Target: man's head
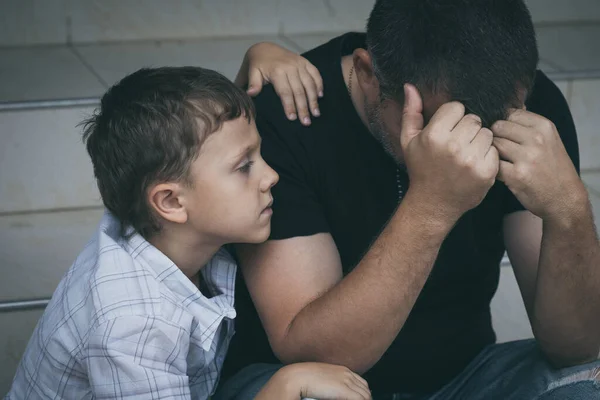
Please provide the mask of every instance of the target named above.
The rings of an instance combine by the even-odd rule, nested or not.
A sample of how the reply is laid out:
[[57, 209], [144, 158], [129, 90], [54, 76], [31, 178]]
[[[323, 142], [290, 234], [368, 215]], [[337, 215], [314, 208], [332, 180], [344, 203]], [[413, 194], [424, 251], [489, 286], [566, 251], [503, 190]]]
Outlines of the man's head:
[[270, 231], [270, 211], [263, 212], [271, 201], [270, 189], [277, 182], [277, 175], [260, 157], [260, 138], [255, 126], [253, 103], [243, 91], [217, 72], [197, 67], [142, 69], [126, 77], [114, 86], [103, 96], [99, 111], [85, 122], [84, 140], [94, 167], [94, 172], [103, 201], [107, 209], [122, 222], [123, 232], [130, 226], [148, 239], [158, 234], [165, 228], [183, 229], [191, 234], [198, 234], [217, 244], [240, 241], [257, 242], [266, 240]]
[[358, 79], [365, 94], [366, 113], [374, 135], [390, 150], [390, 137], [399, 121], [392, 121], [403, 102], [403, 85], [410, 82], [418, 88], [423, 97], [425, 123], [442, 103], [454, 100], [464, 104], [468, 112], [480, 116], [485, 127], [504, 117], [509, 108], [522, 106], [526, 95], [532, 89], [538, 57], [535, 35], [531, 17], [523, 0], [377, 0], [367, 23], [367, 50], [355, 52]]

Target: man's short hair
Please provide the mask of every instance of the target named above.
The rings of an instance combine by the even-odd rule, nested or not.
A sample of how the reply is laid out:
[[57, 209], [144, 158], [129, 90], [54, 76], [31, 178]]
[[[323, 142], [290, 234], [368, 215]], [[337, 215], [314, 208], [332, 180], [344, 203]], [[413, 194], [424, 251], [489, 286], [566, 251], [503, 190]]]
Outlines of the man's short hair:
[[122, 224], [122, 235], [129, 226], [147, 238], [160, 231], [161, 225], [149, 205], [147, 198], [149, 187], [155, 183], [171, 181], [183, 181], [189, 184], [188, 178], [190, 165], [197, 158], [201, 146], [206, 137], [219, 129], [222, 123], [243, 116], [250, 122], [256, 117], [253, 103], [243, 90], [215, 71], [197, 67], [165, 67], [150, 69], [141, 69], [127, 76], [108, 90], [101, 100], [100, 108], [90, 118], [83, 122], [84, 128], [83, 138], [92, 161], [94, 173], [104, 205]]
[[367, 46], [372, 58], [375, 72], [380, 84], [382, 96], [403, 101], [403, 83], [414, 83], [422, 93], [429, 94], [443, 93], [464, 104], [469, 112], [479, 115], [486, 126], [504, 118], [509, 107], [518, 105], [518, 90], [530, 91], [533, 85], [538, 59], [538, 53], [534, 29], [530, 14], [523, 0], [377, 0], [367, 23]]

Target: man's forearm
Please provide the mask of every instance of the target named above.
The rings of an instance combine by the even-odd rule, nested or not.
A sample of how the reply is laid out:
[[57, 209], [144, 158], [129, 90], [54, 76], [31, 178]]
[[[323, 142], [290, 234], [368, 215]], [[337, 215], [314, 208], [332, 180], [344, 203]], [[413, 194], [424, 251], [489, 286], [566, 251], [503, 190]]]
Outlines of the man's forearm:
[[419, 199], [411, 196], [410, 191], [381, 234], [361, 261], [351, 273], [325, 294], [306, 306], [294, 319], [290, 325], [279, 355], [288, 362], [305, 361], [318, 361], [344, 365], [360, 373], [366, 371], [380, 358], [401, 329], [425, 283], [435, 261], [440, 247], [456, 220], [445, 215], [437, 208], [427, 209]]
[[600, 249], [594, 225], [591, 207], [587, 198], [572, 202], [572, 211], [565, 213], [565, 217], [543, 220], [543, 233], [534, 306], [533, 331], [542, 348], [551, 360], [558, 366], [568, 366], [598, 358], [600, 343]]

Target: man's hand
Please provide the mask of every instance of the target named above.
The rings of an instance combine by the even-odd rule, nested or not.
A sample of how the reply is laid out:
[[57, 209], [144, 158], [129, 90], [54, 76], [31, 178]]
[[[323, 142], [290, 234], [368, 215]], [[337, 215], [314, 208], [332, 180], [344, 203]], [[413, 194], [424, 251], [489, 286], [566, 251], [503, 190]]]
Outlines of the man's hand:
[[575, 204], [581, 203], [580, 199], [587, 199], [586, 191], [564, 147], [554, 124], [546, 118], [524, 110], [514, 110], [510, 115], [507, 121], [498, 121], [491, 127], [495, 137], [493, 142], [501, 157], [498, 179], [503, 181], [524, 207], [541, 218], [558, 217]]
[[429, 200], [439, 209], [446, 214], [458, 218], [465, 212], [477, 206], [485, 196], [493, 184], [498, 171], [499, 160], [497, 150], [492, 146], [493, 136], [491, 130], [481, 127], [481, 119], [473, 114], [465, 115], [465, 108], [461, 103], [453, 102], [442, 105], [434, 115], [428, 125], [423, 128], [422, 99], [415, 86], [406, 84], [405, 89], [405, 103], [402, 120], [401, 145], [411, 184], [411, 191], [420, 193], [420, 198]]

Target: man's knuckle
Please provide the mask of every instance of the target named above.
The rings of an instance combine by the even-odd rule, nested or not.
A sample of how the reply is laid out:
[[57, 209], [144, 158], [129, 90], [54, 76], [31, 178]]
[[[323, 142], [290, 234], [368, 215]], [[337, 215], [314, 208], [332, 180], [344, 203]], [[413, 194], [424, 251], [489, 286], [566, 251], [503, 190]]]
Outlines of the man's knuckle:
[[534, 143], [539, 146], [543, 146], [545, 142], [545, 135], [542, 133], [538, 131], [536, 131], [533, 135], [532, 140], [533, 138]]
[[457, 141], [453, 140], [451, 141], [449, 141], [447, 145], [448, 152], [453, 156], [457, 156], [459, 155], [461, 151], [461, 147], [459, 143]]
[[515, 167], [514, 171], [514, 175], [515, 179], [519, 181], [523, 181], [526, 180], [529, 175], [529, 167], [525, 164], [517, 164]]
[[464, 113], [465, 111], [465, 106], [461, 102], [455, 101], [453, 101], [449, 103], [449, 108], [453, 111]]
[[545, 118], [541, 121], [540, 126], [543, 132], [549, 133], [555, 130], [555, 124], [550, 120]]

